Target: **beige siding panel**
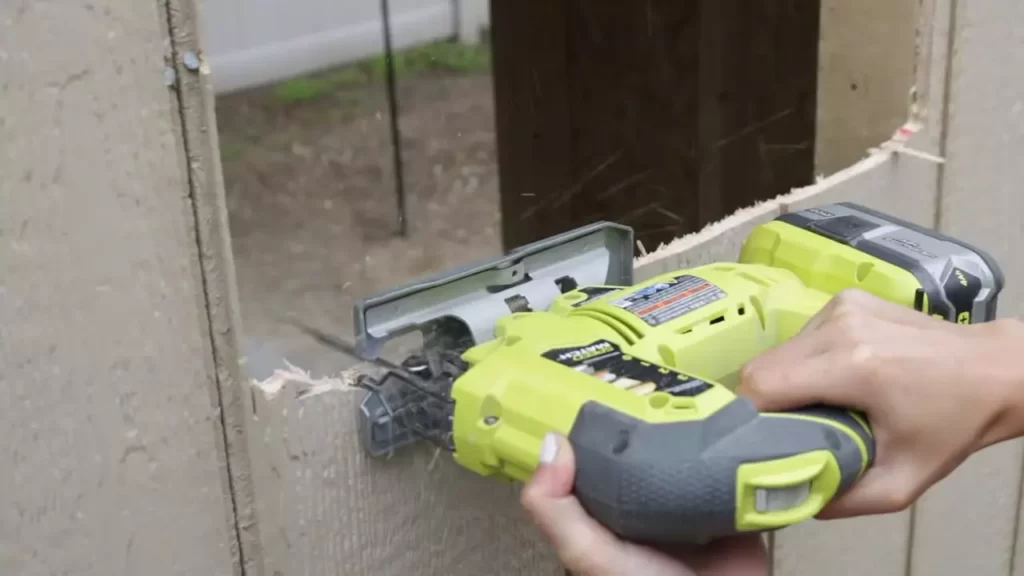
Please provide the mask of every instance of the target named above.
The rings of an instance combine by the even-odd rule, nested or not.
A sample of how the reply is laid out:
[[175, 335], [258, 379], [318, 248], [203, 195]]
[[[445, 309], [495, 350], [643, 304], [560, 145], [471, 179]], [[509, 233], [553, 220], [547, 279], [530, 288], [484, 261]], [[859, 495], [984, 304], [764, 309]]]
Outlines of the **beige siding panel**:
[[907, 118], [916, 62], [915, 35], [921, 8], [917, 0], [822, 0], [821, 7], [818, 83], [818, 100], [815, 160], [816, 173], [830, 175], [862, 159], [865, 150], [887, 139]]
[[[1024, 148], [1024, 75], [1024, 32], [1019, 24], [1024, 18], [1024, 5], [1014, 0], [994, 0], [986, 2], [957, 2], [949, 88], [945, 146], [946, 163], [941, 188], [940, 229], [990, 252], [1004, 269], [1007, 285], [1000, 302], [1000, 316], [1024, 316], [1024, 257], [1020, 256], [1024, 240], [1024, 195], [1021, 188], [1024, 175], [1021, 153]], [[1003, 575], [1010, 573], [1019, 505], [1022, 458], [1020, 441], [999, 445], [977, 454], [927, 494], [918, 505], [912, 570], [914, 575], [952, 574]], [[1016, 571], [1023, 572], [1018, 560]]]
[[240, 573], [218, 401], [218, 380], [210, 329], [230, 328], [212, 321], [208, 313], [187, 162], [203, 163], [198, 156], [187, 158], [179, 124], [183, 111], [165, 81], [169, 13], [182, 10], [179, 4], [95, 0], [88, 3], [0, 2], [0, 472], [0, 574], [24, 576], [63, 574], [106, 576], [121, 574], [220, 576]]
[[359, 443], [356, 412], [363, 393], [350, 384], [357, 371], [351, 371], [343, 379], [311, 382], [301, 372], [281, 373], [251, 388], [249, 431], [267, 574], [293, 576], [343, 574], [347, 576], [428, 575], [562, 576], [563, 571], [548, 544], [529, 521], [518, 503], [518, 487], [478, 476], [454, 463], [449, 455], [422, 444], [382, 461], [367, 456]]

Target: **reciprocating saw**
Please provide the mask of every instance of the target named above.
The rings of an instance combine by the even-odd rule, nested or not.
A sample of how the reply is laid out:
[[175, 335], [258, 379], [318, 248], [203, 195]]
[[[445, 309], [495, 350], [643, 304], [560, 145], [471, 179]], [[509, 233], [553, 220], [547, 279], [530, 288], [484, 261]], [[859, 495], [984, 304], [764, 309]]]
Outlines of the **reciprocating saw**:
[[[794, 336], [837, 292], [854, 287], [918, 311], [962, 324], [993, 320], [1004, 277], [989, 255], [967, 244], [855, 204], [838, 203], [781, 215], [752, 229], [736, 260], [670, 271], [633, 283], [633, 231], [617, 224], [599, 223], [516, 249], [500, 257], [421, 280], [360, 301], [355, 310], [357, 349], [361, 357], [382, 363], [387, 369], [360, 381], [367, 391], [359, 410], [363, 446], [374, 455], [386, 455], [407, 444], [427, 439], [449, 451], [458, 464], [481, 475], [523, 481], [536, 469], [542, 437], [551, 430], [567, 436], [577, 459], [574, 494], [593, 517], [626, 540], [656, 543], [701, 542], [736, 533], [775, 530], [815, 516], [830, 500], [850, 487], [872, 463], [875, 447], [870, 425], [864, 416], [841, 407], [813, 406], [788, 412], [759, 413], [750, 401], [733, 393], [743, 363]], [[423, 345], [416, 353], [392, 364], [381, 359], [384, 347], [392, 340], [418, 331]]]

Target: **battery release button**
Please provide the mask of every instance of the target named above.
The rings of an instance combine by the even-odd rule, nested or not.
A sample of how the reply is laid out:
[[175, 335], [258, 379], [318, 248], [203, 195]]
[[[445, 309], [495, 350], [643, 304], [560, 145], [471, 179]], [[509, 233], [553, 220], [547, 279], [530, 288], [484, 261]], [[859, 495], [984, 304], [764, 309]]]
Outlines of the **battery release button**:
[[755, 506], [758, 513], [765, 513], [786, 510], [797, 507], [805, 502], [810, 495], [810, 482], [804, 482], [793, 486], [766, 488], [757, 488], [755, 494]]
[[879, 227], [879, 225], [875, 223], [853, 215], [843, 216], [814, 222], [811, 227], [823, 234], [842, 241], [851, 241], [861, 236], [867, 232]]

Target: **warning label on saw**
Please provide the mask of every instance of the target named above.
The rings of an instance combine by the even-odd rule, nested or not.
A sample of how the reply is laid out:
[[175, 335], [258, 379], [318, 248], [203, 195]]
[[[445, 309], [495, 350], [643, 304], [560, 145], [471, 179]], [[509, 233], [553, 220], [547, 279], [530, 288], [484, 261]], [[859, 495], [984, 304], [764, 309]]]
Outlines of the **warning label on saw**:
[[670, 280], [653, 284], [632, 292], [609, 303], [635, 314], [651, 326], [656, 326], [677, 318], [711, 303], [726, 297], [726, 293], [717, 286], [702, 278], [691, 275], [681, 275]]
[[639, 395], [646, 395], [659, 391], [678, 396], [695, 396], [711, 388], [710, 384], [702, 380], [623, 354], [618, 346], [606, 340], [601, 340], [579, 347], [553, 349], [542, 355], [548, 359], [601, 380], [621, 389], [627, 390]]

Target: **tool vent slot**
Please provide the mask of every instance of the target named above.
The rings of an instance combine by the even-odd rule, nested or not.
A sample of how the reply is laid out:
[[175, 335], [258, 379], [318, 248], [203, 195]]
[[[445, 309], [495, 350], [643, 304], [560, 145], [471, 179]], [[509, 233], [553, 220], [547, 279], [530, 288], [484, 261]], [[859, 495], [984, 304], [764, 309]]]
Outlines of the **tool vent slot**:
[[749, 301], [757, 317], [762, 330], [766, 330], [766, 316], [763, 303], [759, 297], [755, 295], [756, 296], [751, 296]]
[[[703, 320], [686, 326], [678, 331], [677, 332], [678, 335], [685, 335], [689, 334], [699, 327], [704, 326], [711, 326], [726, 321], [726, 314], [722, 314], [705, 321]], [[742, 315], [744, 312], [738, 310], [738, 314]]]

